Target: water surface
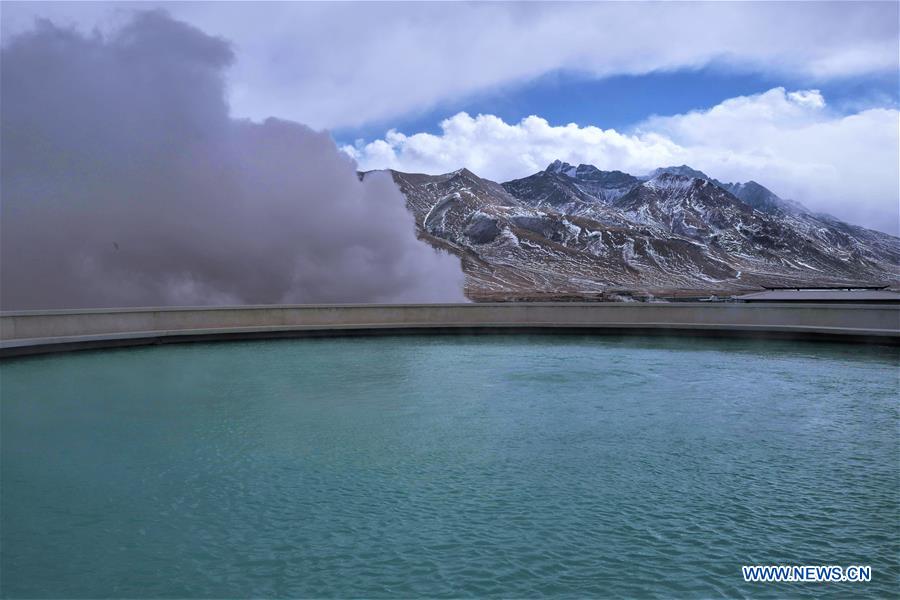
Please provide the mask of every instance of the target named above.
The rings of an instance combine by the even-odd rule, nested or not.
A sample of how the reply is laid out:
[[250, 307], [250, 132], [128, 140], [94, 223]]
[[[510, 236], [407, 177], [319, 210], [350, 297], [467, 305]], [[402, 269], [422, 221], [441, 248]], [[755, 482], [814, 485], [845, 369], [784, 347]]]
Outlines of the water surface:
[[[680, 596], [896, 596], [900, 579], [900, 461], [897, 352], [892, 349], [805, 343], [536, 336], [329, 339], [186, 345], [77, 353], [0, 362], [0, 543], [0, 584], [5, 597], [239, 597]], [[873, 582], [866, 584], [744, 584], [739, 571], [742, 564], [872, 564]]]

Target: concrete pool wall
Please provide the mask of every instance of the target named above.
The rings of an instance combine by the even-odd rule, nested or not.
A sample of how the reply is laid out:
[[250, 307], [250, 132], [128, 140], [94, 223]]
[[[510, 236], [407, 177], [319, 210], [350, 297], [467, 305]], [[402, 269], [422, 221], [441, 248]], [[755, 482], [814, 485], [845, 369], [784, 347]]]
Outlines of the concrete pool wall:
[[475, 303], [467, 304], [377, 305], [309, 305], [230, 307], [105, 309], [0, 312], [0, 357], [90, 348], [227, 339], [241, 339], [301, 336], [419, 333], [570, 332], [590, 333], [743, 336], [827, 339], [900, 344], [900, 305], [866, 305], [693, 303], [664, 304], [625, 303]]

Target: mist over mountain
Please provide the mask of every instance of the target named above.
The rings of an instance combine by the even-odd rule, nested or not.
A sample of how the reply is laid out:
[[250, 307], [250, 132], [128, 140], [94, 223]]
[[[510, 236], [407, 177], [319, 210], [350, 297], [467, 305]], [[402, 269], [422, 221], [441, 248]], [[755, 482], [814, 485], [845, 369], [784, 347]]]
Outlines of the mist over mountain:
[[226, 102], [224, 72], [234, 59], [230, 44], [158, 12], [141, 12], [112, 34], [83, 35], [45, 22], [4, 44], [2, 51], [2, 191], [0, 303], [4, 309], [124, 306], [338, 302], [463, 301], [460, 260], [416, 239], [414, 222], [397, 187], [386, 174], [359, 181], [353, 161], [337, 150], [330, 136], [295, 123], [273, 119], [260, 123], [232, 119]]

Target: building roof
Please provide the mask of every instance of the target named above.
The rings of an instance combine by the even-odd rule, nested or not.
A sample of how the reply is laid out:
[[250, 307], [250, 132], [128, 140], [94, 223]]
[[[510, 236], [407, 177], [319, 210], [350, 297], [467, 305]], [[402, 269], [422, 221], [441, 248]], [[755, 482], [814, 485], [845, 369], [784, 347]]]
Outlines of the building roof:
[[806, 302], [815, 303], [819, 302], [870, 303], [900, 303], [900, 293], [887, 290], [860, 290], [854, 291], [843, 289], [828, 289], [790, 290], [784, 289], [782, 290], [769, 290], [737, 296], [735, 300], [747, 302]]

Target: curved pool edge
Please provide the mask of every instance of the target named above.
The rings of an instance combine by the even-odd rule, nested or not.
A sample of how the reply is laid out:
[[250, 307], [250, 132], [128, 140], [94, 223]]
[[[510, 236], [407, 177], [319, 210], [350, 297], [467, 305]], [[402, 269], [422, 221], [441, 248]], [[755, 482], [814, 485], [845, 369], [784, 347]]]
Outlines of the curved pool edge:
[[0, 313], [0, 358], [68, 351], [157, 344], [299, 337], [394, 335], [422, 334], [565, 333], [607, 335], [681, 335], [819, 340], [900, 345], [900, 305], [867, 305], [690, 303], [664, 304], [595, 303], [475, 303], [471, 304], [372, 305], [305, 305], [234, 307], [61, 310]]

